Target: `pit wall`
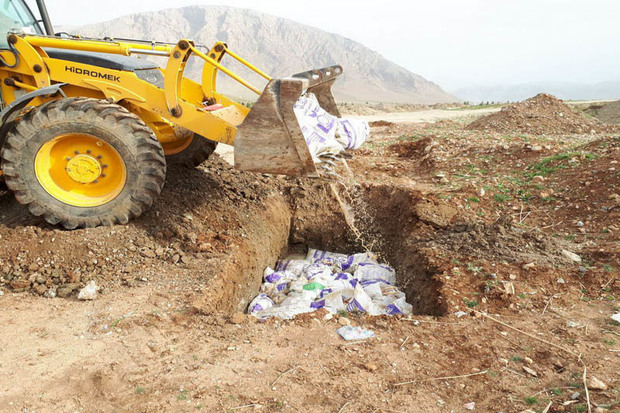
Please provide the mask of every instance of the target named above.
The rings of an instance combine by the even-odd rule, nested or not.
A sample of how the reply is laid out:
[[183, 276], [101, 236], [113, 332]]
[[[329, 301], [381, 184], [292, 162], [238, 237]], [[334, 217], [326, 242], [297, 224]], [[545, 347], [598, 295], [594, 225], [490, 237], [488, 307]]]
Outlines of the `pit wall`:
[[283, 196], [275, 196], [266, 200], [264, 210], [260, 212], [249, 212], [254, 216], [249, 218], [253, 225], [246, 238], [231, 248], [228, 259], [223, 266], [220, 273], [213, 276], [210, 282], [208, 291], [193, 302], [193, 306], [197, 311], [207, 314], [219, 313], [230, 314], [240, 311], [244, 311], [249, 303], [258, 292], [262, 283], [264, 269], [268, 266], [273, 266], [280, 257], [286, 254], [290, 230], [291, 216], [291, 210], [287, 201]]

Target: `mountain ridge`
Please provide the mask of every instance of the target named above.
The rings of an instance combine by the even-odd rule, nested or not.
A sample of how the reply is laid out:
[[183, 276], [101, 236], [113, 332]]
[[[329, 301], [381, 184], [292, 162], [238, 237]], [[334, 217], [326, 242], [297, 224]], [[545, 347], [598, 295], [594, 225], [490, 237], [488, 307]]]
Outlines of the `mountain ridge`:
[[[339, 100], [355, 102], [434, 103], [456, 102], [458, 99], [444, 91], [437, 85], [388, 60], [376, 52], [351, 39], [290, 20], [252, 10], [221, 6], [188, 6], [125, 16], [105, 22], [84, 26], [75, 30], [79, 34], [91, 37], [120, 37], [175, 42], [182, 38], [188, 38], [209, 47], [217, 40], [227, 42], [229, 48], [274, 77], [284, 77], [307, 70], [338, 64], [343, 65], [344, 73], [334, 84], [334, 93]], [[252, 97], [239, 85], [222, 77], [218, 77], [218, 82], [223, 81], [221, 93], [244, 98]], [[190, 77], [199, 78], [199, 68], [193, 63], [187, 70]], [[261, 86], [265, 83], [257, 82], [256, 76], [248, 76], [252, 82]], [[238, 71], [244, 76], [248, 75], [248, 71], [242, 68]], [[231, 65], [232, 70], [239, 70], [238, 66]], [[228, 64], [232, 59], [228, 58], [224, 63]]]

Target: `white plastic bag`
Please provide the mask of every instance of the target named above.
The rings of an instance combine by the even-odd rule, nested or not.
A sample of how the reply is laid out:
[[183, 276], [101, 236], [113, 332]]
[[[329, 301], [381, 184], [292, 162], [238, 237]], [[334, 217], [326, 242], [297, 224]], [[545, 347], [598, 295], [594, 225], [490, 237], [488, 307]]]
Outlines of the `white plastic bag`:
[[291, 256], [293, 257], [288, 257], [278, 262], [276, 269], [276, 271], [288, 271], [298, 276], [302, 275], [306, 269], [310, 264], [309, 262], [305, 260], [305, 257]]
[[316, 98], [311, 92], [300, 97], [294, 106], [294, 111], [307, 145], [314, 161], [320, 162], [319, 156], [326, 153], [337, 154], [344, 151], [344, 147], [336, 140], [336, 134], [338, 126], [338, 118], [330, 114], [321, 108]]
[[358, 149], [368, 139], [370, 132], [370, 128], [367, 121], [358, 119], [338, 119], [337, 133], [336, 136], [337, 141], [347, 149]]
[[252, 300], [248, 307], [248, 312], [253, 315], [255, 315], [260, 312], [269, 308], [273, 307], [274, 303], [271, 299], [267, 294], [260, 294]]
[[391, 284], [394, 284], [396, 280], [395, 276], [395, 272], [392, 268], [385, 265], [376, 264], [370, 263], [360, 263], [354, 273], [354, 275], [359, 281], [374, 280], [383, 280]]

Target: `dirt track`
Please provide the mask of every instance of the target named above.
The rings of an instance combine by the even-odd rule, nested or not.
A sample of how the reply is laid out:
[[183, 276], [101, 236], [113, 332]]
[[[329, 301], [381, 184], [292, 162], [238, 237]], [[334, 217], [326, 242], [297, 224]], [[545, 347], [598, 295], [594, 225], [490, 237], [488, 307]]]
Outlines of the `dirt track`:
[[[618, 307], [620, 196], [619, 168], [620, 142], [614, 135], [567, 135], [544, 137], [466, 131], [466, 120], [445, 120], [436, 124], [395, 122], [382, 115], [383, 126], [373, 126], [373, 139], [350, 163], [360, 183], [359, 193], [372, 220], [360, 223], [366, 236], [379, 241], [377, 251], [398, 270], [398, 280], [418, 314], [408, 319], [352, 316], [326, 320], [323, 313], [313, 313], [288, 322], [259, 323], [237, 315], [234, 325], [230, 320], [257, 292], [262, 271], [288, 250], [310, 246], [349, 252], [361, 249], [325, 184], [303, 180], [271, 178], [235, 172], [218, 158], [196, 171], [172, 171], [161, 199], [148, 214], [128, 226], [69, 232], [57, 230], [30, 216], [7, 194], [0, 194], [0, 273], [2, 280], [0, 303], [0, 411], [249, 411], [383, 411], [388, 412], [465, 411], [465, 403], [476, 402], [475, 411], [541, 411], [552, 400], [552, 411], [582, 411], [586, 403], [582, 380], [583, 368], [607, 384], [608, 390], [589, 390], [592, 404], [618, 408], [620, 378], [617, 373], [619, 327], [609, 317]], [[104, 289], [94, 302], [79, 302], [70, 290], [68, 298], [44, 298], [45, 291], [78, 288], [92, 278]], [[334, 331], [346, 321], [372, 329], [378, 338], [361, 343], [345, 343]], [[528, 336], [480, 315], [473, 310], [491, 313], [494, 318], [535, 337]], [[583, 262], [572, 263], [562, 250], [581, 254]]]

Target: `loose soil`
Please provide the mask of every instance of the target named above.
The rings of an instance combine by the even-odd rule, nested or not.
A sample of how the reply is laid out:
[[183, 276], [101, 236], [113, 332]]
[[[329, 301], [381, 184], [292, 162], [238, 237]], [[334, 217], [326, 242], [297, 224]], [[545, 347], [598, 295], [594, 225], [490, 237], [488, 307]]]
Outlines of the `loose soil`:
[[609, 124], [620, 125], [620, 101], [613, 101], [615, 102], [594, 103], [586, 107], [583, 111], [587, 114], [596, 118], [600, 121]]
[[[375, 240], [375, 252], [397, 269], [398, 283], [414, 307], [414, 317], [329, 316], [319, 311], [288, 321], [269, 320], [263, 324], [240, 313], [259, 289], [263, 269], [288, 252], [311, 246], [341, 253], [362, 249], [362, 241], [351, 231], [329, 185], [319, 181], [273, 177], [237, 172], [216, 156], [196, 170], [172, 169], [162, 196], [148, 213], [129, 225], [73, 231], [58, 230], [31, 216], [6, 193], [0, 193], [0, 326], [0, 411], [299, 411], [463, 412], [465, 403], [475, 402], [475, 411], [543, 411], [551, 401], [550, 411], [584, 411], [587, 402], [582, 380], [583, 370], [603, 381], [608, 389], [588, 391], [592, 407], [620, 410], [620, 378], [617, 373], [620, 326], [609, 317], [618, 310], [620, 254], [620, 138], [599, 128], [578, 133], [545, 134], [468, 129], [469, 115], [433, 123], [373, 122], [371, 141], [349, 162], [358, 183], [349, 193], [356, 208], [365, 208], [358, 225], [366, 241]], [[348, 322], [376, 331], [376, 339], [355, 343], [344, 342], [334, 331]], [[77, 301], [77, 291], [92, 279], [102, 288], [96, 301]], [[573, 263], [566, 250], [578, 254], [583, 261]]]
[[485, 130], [497, 132], [517, 132], [542, 135], [552, 135], [564, 133], [571, 134], [605, 132], [612, 132], [617, 130], [610, 126], [603, 124], [592, 118], [587, 118], [581, 113], [572, 109], [554, 96], [546, 94], [540, 94], [521, 102], [503, 107], [500, 111], [476, 120], [469, 125], [467, 129], [476, 130]]

